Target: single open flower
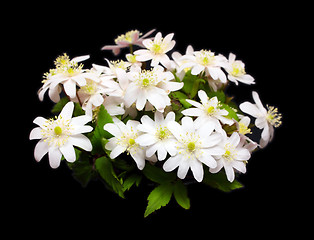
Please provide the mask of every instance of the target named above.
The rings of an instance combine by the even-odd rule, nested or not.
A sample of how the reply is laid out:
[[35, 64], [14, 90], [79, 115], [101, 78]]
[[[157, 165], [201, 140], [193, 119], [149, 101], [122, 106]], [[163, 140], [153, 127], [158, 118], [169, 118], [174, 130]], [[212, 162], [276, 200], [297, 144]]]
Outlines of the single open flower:
[[62, 154], [68, 162], [74, 162], [76, 159], [75, 151], [73, 145], [87, 151], [92, 151], [92, 146], [90, 140], [85, 136], [82, 133], [92, 132], [93, 128], [85, 124], [92, 120], [91, 116], [84, 115], [72, 118], [72, 114], [74, 109], [74, 102], [69, 102], [64, 107], [58, 117], [54, 119], [46, 119], [42, 117], [37, 117], [33, 122], [39, 126], [33, 129], [30, 134], [30, 140], [35, 139], [40, 139], [40, 140], [35, 147], [34, 154], [35, 160], [39, 162], [46, 153], [48, 153], [49, 161], [51, 168], [57, 168], [60, 164]]

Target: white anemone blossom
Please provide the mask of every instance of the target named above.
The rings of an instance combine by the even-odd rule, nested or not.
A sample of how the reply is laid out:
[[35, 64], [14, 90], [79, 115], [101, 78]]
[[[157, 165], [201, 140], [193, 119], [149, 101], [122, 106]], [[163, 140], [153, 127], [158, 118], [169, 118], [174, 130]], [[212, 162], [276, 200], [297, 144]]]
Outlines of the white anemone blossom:
[[173, 40], [172, 39], [174, 35], [173, 33], [169, 34], [164, 38], [162, 38], [162, 35], [159, 31], [154, 38], [153, 40], [149, 39], [145, 39], [142, 43], [147, 49], [141, 49], [134, 52], [136, 56], [136, 60], [141, 62], [145, 61], [152, 60], [151, 65], [152, 67], [156, 66], [160, 63], [165, 66], [169, 66], [170, 60], [166, 53], [173, 49], [175, 45], [175, 41]]
[[278, 127], [282, 124], [281, 120], [282, 116], [279, 112], [278, 114], [278, 109], [272, 106], [267, 106], [268, 110], [265, 109], [261, 101], [257, 92], [253, 91], [252, 94], [255, 104], [253, 104], [249, 102], [245, 102], [239, 105], [240, 108], [243, 112], [248, 114], [256, 118], [255, 123], [256, 127], [263, 130], [261, 135], [260, 146], [263, 148], [267, 145], [269, 141], [271, 141], [274, 135], [274, 127]]
[[173, 135], [169, 130], [167, 126], [168, 123], [175, 121], [175, 116], [174, 112], [169, 112], [165, 119], [162, 113], [156, 111], [154, 115], [154, 121], [149, 117], [145, 114], [141, 119], [141, 124], [137, 127], [143, 134], [139, 136], [136, 140], [136, 142], [143, 146], [147, 147], [146, 154], [147, 157], [151, 157], [156, 151], [157, 153], [158, 160], [162, 161], [166, 158], [167, 154], [174, 155], [176, 152], [175, 143], [175, 139]]
[[244, 145], [240, 142], [240, 138], [239, 133], [235, 132], [229, 137], [225, 134], [223, 134], [223, 141], [218, 145], [224, 149], [223, 153], [219, 156], [215, 156], [215, 157], [217, 161], [217, 166], [213, 168], [209, 168], [211, 173], [215, 173], [219, 172], [222, 168], [224, 168], [226, 173], [227, 178], [230, 182], [234, 182], [235, 174], [234, 169], [242, 173], [246, 173], [246, 166], [244, 162], [245, 161], [249, 160], [251, 155], [250, 154], [249, 150], [241, 146]]
[[114, 123], [109, 123], [104, 125], [104, 129], [115, 137], [110, 138], [108, 142], [105, 146], [106, 149], [111, 151], [110, 156], [111, 159], [114, 159], [122, 153], [127, 152], [133, 158], [137, 165], [138, 169], [142, 170], [145, 165], [145, 149], [138, 144], [135, 140], [139, 135], [141, 133], [137, 130], [137, 126], [141, 123], [134, 120], [130, 120], [125, 124], [117, 118], [113, 118]]
[[91, 116], [84, 115], [72, 118], [72, 114], [74, 109], [74, 102], [69, 102], [64, 107], [58, 117], [54, 119], [46, 119], [42, 117], [37, 117], [33, 122], [39, 126], [33, 129], [30, 134], [30, 140], [35, 139], [42, 139], [37, 144], [34, 151], [34, 158], [39, 162], [46, 153], [48, 153], [49, 161], [51, 168], [57, 168], [60, 164], [62, 154], [68, 162], [74, 162], [76, 159], [75, 151], [73, 145], [87, 151], [92, 151], [92, 146], [90, 140], [85, 136], [82, 133], [92, 132], [93, 128], [85, 124], [92, 120]]
[[169, 96], [167, 95], [172, 91], [177, 91], [183, 87], [183, 83], [173, 82], [174, 76], [170, 71], [164, 71], [164, 67], [158, 66], [151, 70], [133, 71], [127, 73], [127, 76], [130, 81], [125, 91], [124, 100], [126, 107], [129, 108], [134, 103], [136, 103], [136, 107], [139, 111], [143, 110], [148, 100], [158, 111], [163, 112], [166, 106], [170, 106], [171, 105]]
[[201, 101], [201, 103], [191, 100], [187, 99], [185, 100], [196, 108], [189, 108], [182, 111], [182, 115], [183, 114], [187, 116], [193, 116], [197, 117], [195, 121], [199, 126], [203, 125], [206, 122], [212, 122], [214, 125], [216, 131], [220, 132], [224, 131], [221, 126], [220, 122], [224, 124], [226, 124], [230, 125], [234, 124], [234, 121], [225, 117], [229, 114], [227, 110], [223, 109], [220, 108], [218, 98], [216, 97], [209, 98], [204, 90], [198, 90], [198, 95]]
[[234, 60], [236, 59], [236, 55], [230, 53], [229, 56], [227, 68], [226, 66], [225, 69], [228, 73], [228, 79], [238, 85], [238, 81], [248, 85], [255, 84], [254, 79], [251, 75], [245, 73], [245, 65], [242, 61], [238, 60]]
[[219, 54], [220, 55], [215, 55], [214, 53], [209, 50], [202, 50], [200, 51], [194, 51], [193, 54], [190, 53], [181, 57], [180, 61], [184, 61], [184, 62], [178, 70], [178, 72], [180, 72], [184, 69], [189, 68], [191, 68], [191, 74], [193, 75], [197, 75], [203, 72], [205, 72], [205, 76], [209, 76], [214, 80], [219, 80], [223, 83], [227, 83], [227, 79], [225, 74], [222, 70], [221, 67], [227, 67], [227, 60], [223, 55]]
[[177, 151], [176, 155], [170, 157], [163, 166], [163, 169], [167, 172], [173, 171], [174, 169], [178, 167], [177, 176], [183, 180], [186, 176], [190, 167], [194, 177], [200, 183], [203, 179], [204, 174], [203, 169], [203, 163], [211, 168], [216, 168], [217, 163], [213, 156], [221, 155], [224, 153], [224, 149], [216, 145], [221, 141], [221, 134], [214, 132], [214, 125], [210, 122], [205, 123], [200, 127], [189, 117], [184, 117], [182, 120], [182, 125], [174, 121], [169, 122], [167, 126], [170, 131], [175, 137], [177, 141], [175, 146]]

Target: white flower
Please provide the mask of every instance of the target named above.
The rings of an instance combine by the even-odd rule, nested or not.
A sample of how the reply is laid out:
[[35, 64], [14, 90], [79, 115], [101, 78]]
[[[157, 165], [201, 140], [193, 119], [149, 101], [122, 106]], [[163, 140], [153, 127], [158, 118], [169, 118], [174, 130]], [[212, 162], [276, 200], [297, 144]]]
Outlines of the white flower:
[[174, 46], [176, 41], [172, 40], [172, 39], [174, 35], [173, 33], [169, 34], [164, 38], [162, 38], [162, 33], [158, 32], [153, 40], [149, 39], [145, 39], [142, 43], [148, 49], [141, 49], [134, 52], [136, 56], [136, 60], [143, 62], [144, 61], [152, 60], [151, 65], [152, 67], [156, 66], [160, 63], [165, 66], [169, 65], [170, 60], [166, 53], [171, 50]]
[[216, 160], [212, 156], [223, 154], [224, 150], [220, 147], [215, 146], [221, 141], [221, 135], [218, 133], [213, 133], [214, 125], [210, 122], [208, 122], [199, 127], [193, 122], [192, 118], [188, 117], [184, 117], [182, 120], [182, 125], [174, 121], [172, 121], [167, 124], [168, 128], [175, 137], [177, 141], [176, 143], [177, 153], [176, 155], [172, 156], [167, 160], [163, 166], [163, 169], [167, 172], [172, 171], [179, 166], [177, 174], [179, 178], [184, 179], [190, 167], [194, 177], [200, 183], [203, 179], [203, 175], [204, 175], [202, 162], [209, 167], [214, 168], [217, 166]]
[[[188, 60], [182, 60], [182, 54], [181, 54], [178, 52], [173, 52], [172, 55], [172, 57], [174, 61], [176, 70], [176, 74], [178, 78], [182, 81], [183, 77], [184, 79], [185, 74], [190, 68], [183, 69], [179, 68], [184, 64], [190, 61]], [[186, 55], [193, 55], [194, 51], [193, 47], [190, 45], [189, 45], [186, 50], [185, 56]]]
[[224, 153], [219, 156], [216, 156], [217, 162], [217, 166], [214, 168], [210, 168], [210, 172], [212, 173], [216, 173], [218, 172], [224, 167], [227, 177], [227, 179], [231, 182], [233, 182], [235, 177], [234, 170], [235, 169], [242, 173], [246, 173], [246, 167], [244, 161], [246, 161], [250, 159], [250, 153], [247, 148], [243, 148], [240, 142], [240, 137], [238, 133], [234, 132], [229, 138], [225, 133], [223, 139], [223, 140], [219, 145], [224, 149]]
[[176, 153], [175, 142], [174, 136], [172, 134], [169, 130], [167, 126], [168, 122], [175, 121], [175, 116], [174, 112], [169, 112], [164, 120], [163, 113], [156, 111], [154, 117], [155, 122], [149, 117], [145, 114], [141, 119], [142, 124], [138, 125], [137, 129], [143, 132], [135, 141], [142, 146], [148, 147], [146, 151], [146, 157], [150, 157], [157, 151], [158, 160], [164, 160], [167, 155], [167, 151], [170, 155], [174, 155]]
[[185, 61], [178, 70], [178, 72], [180, 72], [184, 69], [189, 68], [191, 68], [191, 74], [193, 75], [197, 75], [204, 71], [206, 76], [210, 76], [212, 79], [217, 80], [219, 79], [221, 82], [226, 83], [227, 81], [225, 73], [222, 71], [221, 67], [223, 67], [227, 66], [227, 61], [225, 57], [219, 54], [220, 55], [215, 55], [214, 53], [209, 50], [203, 50], [199, 51], [194, 51], [194, 53], [193, 54], [189, 53], [189, 54], [183, 56], [180, 60], [181, 61]]
[[263, 129], [261, 136], [260, 145], [263, 149], [268, 143], [268, 142], [272, 140], [274, 133], [274, 127], [278, 127], [282, 124], [281, 120], [282, 116], [279, 112], [278, 114], [278, 109], [273, 107], [274, 106], [267, 106], [268, 110], [266, 110], [260, 100], [259, 96], [257, 92], [253, 91], [252, 94], [255, 104], [253, 104], [249, 102], [245, 102], [241, 104], [239, 106], [241, 110], [242, 111], [256, 118], [255, 123], [256, 127], [260, 129]]
[[229, 114], [227, 110], [223, 109], [220, 109], [219, 102], [216, 96], [210, 99], [207, 95], [204, 90], [199, 90], [198, 95], [201, 101], [201, 103], [191, 100], [187, 99], [185, 100], [197, 108], [191, 108], [183, 110], [182, 113], [183, 114], [187, 116], [196, 116], [197, 118], [195, 121], [198, 126], [203, 126], [201, 125], [207, 122], [211, 122], [215, 125], [215, 130], [219, 132], [223, 131], [220, 122], [224, 124], [232, 125], [234, 123], [233, 120], [229, 119], [225, 117]]
[[129, 153], [136, 163], [138, 168], [141, 170], [145, 167], [145, 149], [135, 142], [140, 133], [137, 128], [140, 123], [134, 120], [130, 120], [125, 124], [117, 118], [113, 118], [114, 123], [109, 123], [104, 125], [104, 129], [113, 135], [114, 137], [110, 138], [109, 141], [105, 146], [106, 149], [111, 151], [110, 158], [113, 159], [120, 155], [121, 153], [125, 152]]
[[34, 151], [34, 156], [36, 161], [40, 161], [44, 155], [48, 152], [49, 161], [51, 168], [57, 168], [60, 164], [62, 154], [68, 162], [74, 162], [76, 158], [75, 152], [73, 146], [76, 146], [90, 152], [92, 149], [91, 141], [85, 136], [82, 133], [92, 132], [93, 128], [85, 124], [93, 119], [90, 116], [84, 115], [72, 118], [71, 119], [74, 108], [74, 102], [70, 102], [65, 105], [60, 114], [56, 119], [46, 119], [42, 117], [37, 117], [33, 122], [39, 126], [33, 129], [30, 134], [30, 139], [42, 139], [37, 144]]
[[83, 61], [89, 58], [89, 55], [77, 57], [72, 59], [71, 61], [69, 60], [67, 55], [65, 53], [65, 55], [58, 58], [57, 59], [55, 63], [56, 65], [56, 74], [51, 76], [50, 76], [49, 80], [51, 80], [50, 87], [50, 88], [55, 89], [59, 84], [63, 84], [64, 90], [67, 95], [72, 99], [76, 97], [76, 85], [80, 86], [81, 87], [85, 85], [86, 85], [86, 77], [88, 76], [91, 78], [87, 72], [86, 74], [84, 69], [82, 64], [78, 65], [78, 61], [79, 62]]
[[151, 70], [147, 70], [128, 72], [127, 75], [129, 80], [131, 81], [127, 88], [125, 92], [124, 99], [127, 109], [134, 103], [136, 103], [136, 108], [141, 111], [146, 105], [147, 101], [151, 103], [158, 111], [163, 112], [165, 107], [171, 105], [168, 95], [171, 91], [175, 91], [183, 87], [183, 83], [171, 82], [170, 80], [175, 79], [172, 73], [164, 70], [160, 65]]
[[130, 45], [137, 45], [143, 47], [143, 45], [142, 43], [145, 38], [155, 31], [155, 29], [154, 29], [144, 34], [140, 39], [140, 35], [143, 35], [137, 30], [133, 30], [126, 32], [126, 33], [119, 36], [115, 39], [115, 43], [118, 45], [107, 45], [102, 48], [102, 50], [112, 50], [115, 55], [117, 55], [120, 53], [120, 49], [123, 48], [130, 47]]
[[245, 70], [245, 66], [243, 62], [239, 60], [235, 60], [236, 56], [233, 54], [231, 53], [229, 54], [228, 65], [225, 69], [228, 73], [228, 79], [231, 81], [236, 83], [236, 85], [238, 85], [238, 81], [249, 85], [254, 84], [255, 84], [254, 79], [251, 75], [246, 74]]

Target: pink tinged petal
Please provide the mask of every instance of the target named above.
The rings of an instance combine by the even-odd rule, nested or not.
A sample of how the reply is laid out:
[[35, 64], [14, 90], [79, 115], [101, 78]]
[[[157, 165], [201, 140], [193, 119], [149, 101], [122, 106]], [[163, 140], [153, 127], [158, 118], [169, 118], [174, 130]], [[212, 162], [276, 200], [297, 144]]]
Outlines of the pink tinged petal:
[[256, 105], [249, 102], [245, 102], [241, 104], [240, 103], [239, 107], [241, 111], [250, 115], [256, 118], [260, 116], [261, 115], [261, 111], [258, 109]]
[[60, 147], [59, 148], [59, 149], [63, 155], [65, 159], [69, 162], [73, 163], [76, 159], [75, 151], [73, 146], [68, 140], [68, 143]]
[[142, 39], [148, 36], [154, 32], [155, 31], [157, 30], [155, 29], [153, 29], [151, 30], [142, 36], [141, 39]]
[[74, 108], [74, 103], [72, 102], [68, 102], [63, 108], [59, 116], [60, 118], [60, 116], [65, 120], [70, 120], [72, 116]]
[[35, 147], [34, 152], [34, 157], [37, 162], [39, 162], [42, 158], [48, 151], [49, 150], [49, 146], [48, 143], [43, 140], [42, 140], [38, 142]]
[[193, 175], [195, 179], [199, 182], [201, 182], [203, 179], [204, 173], [202, 163], [197, 160], [195, 160], [190, 163], [190, 164]]
[[251, 156], [249, 151], [247, 149], [243, 148], [239, 150], [237, 150], [236, 157], [237, 160], [245, 161], [249, 160]]
[[54, 148], [49, 148], [48, 155], [49, 159], [49, 163], [51, 167], [55, 169], [55, 168], [59, 167], [62, 155], [62, 154], [58, 148], [52, 147]]
[[143, 134], [138, 137], [137, 137], [135, 141], [142, 146], [149, 146], [155, 144], [157, 141], [156, 137], [152, 136], [154, 135], [148, 134]]
[[57, 86], [53, 88], [49, 88], [48, 94], [51, 100], [56, 103], [60, 101], [60, 95], [59, 95], [61, 91], [60, 87], [59, 86], [58, 84]]
[[118, 145], [111, 151], [110, 156], [111, 157], [109, 158], [114, 159], [122, 153], [126, 151], [126, 147], [124, 146]]
[[33, 123], [37, 124], [39, 126], [42, 128], [44, 128], [44, 126], [47, 122], [47, 119], [46, 119], [42, 117], [38, 117], [34, 119]]
[[87, 137], [82, 134], [78, 134], [78, 135], [71, 136], [70, 141], [72, 145], [73, 143], [73, 145], [82, 149], [86, 151], [91, 151], [92, 149], [92, 145], [90, 141]]
[[33, 129], [30, 133], [29, 138], [30, 140], [37, 139], [41, 139], [42, 137], [41, 131], [42, 129], [41, 127], [37, 127]]

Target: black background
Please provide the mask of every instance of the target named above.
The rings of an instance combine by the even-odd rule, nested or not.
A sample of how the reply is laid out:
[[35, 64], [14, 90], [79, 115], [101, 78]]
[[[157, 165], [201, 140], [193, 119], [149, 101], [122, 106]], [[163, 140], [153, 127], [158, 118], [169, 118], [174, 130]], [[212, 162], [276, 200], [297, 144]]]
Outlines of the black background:
[[[39, 6], [27, 6], [14, 25], [15, 31], [9, 46], [12, 71], [11, 79], [13, 86], [18, 92], [14, 99], [22, 99], [19, 109], [11, 105], [14, 126], [19, 126], [18, 132], [11, 134], [10, 144], [17, 147], [11, 148], [9, 156], [5, 160], [8, 165], [4, 182], [6, 193], [3, 197], [6, 201], [4, 211], [7, 207], [6, 223], [30, 235], [40, 235], [39, 229], [51, 234], [66, 233], [90, 236], [96, 233], [108, 238], [111, 232], [116, 238], [121, 238], [122, 233], [141, 235], [144, 229], [150, 231], [148, 238], [160, 233], [179, 234], [188, 231], [210, 235], [214, 233], [252, 236], [288, 232], [287, 226], [301, 210], [292, 199], [295, 197], [298, 186], [292, 168], [294, 160], [293, 143], [290, 133], [293, 129], [291, 107], [292, 98], [288, 96], [292, 86], [287, 84], [291, 78], [291, 68], [287, 62], [291, 56], [291, 20], [288, 8], [281, 6], [240, 3], [229, 5], [215, 6], [211, 4], [192, 2], [171, 5], [159, 2], [142, 4], [118, 2], [113, 4], [87, 2], [66, 4], [61, 2]], [[183, 54], [190, 43], [195, 50], [208, 49], [226, 56], [231, 52], [246, 64], [246, 71], [255, 78], [256, 84], [251, 86], [231, 84], [227, 91], [230, 96], [235, 96], [236, 102], [253, 101], [251, 93], [254, 90], [258, 92], [263, 103], [276, 106], [283, 115], [283, 125], [275, 131], [275, 138], [267, 147], [254, 153], [247, 167], [247, 173], [238, 178], [246, 187], [228, 194], [200, 185], [192, 185], [188, 187], [191, 201], [191, 209], [187, 211], [179, 207], [173, 199], [168, 205], [145, 219], [143, 217], [147, 202], [146, 198], [152, 189], [148, 187], [133, 188], [131, 192], [126, 193], [126, 199], [122, 199], [110, 192], [99, 182], [91, 182], [85, 189], [71, 177], [71, 172], [64, 163], [56, 170], [50, 168], [46, 156], [39, 164], [33, 159], [33, 151], [37, 141], [28, 141], [29, 133], [35, 126], [32, 122], [36, 116], [50, 117], [53, 104], [46, 94], [44, 102], [39, 101], [37, 91], [41, 86], [42, 75], [53, 67], [53, 62], [56, 57], [66, 52], [71, 57], [90, 54], [91, 58], [84, 64], [88, 68], [94, 63], [106, 65], [104, 58], [114, 59], [113, 53], [99, 50], [105, 45], [112, 44], [117, 36], [130, 30], [137, 29], [144, 33], [154, 28], [166, 35], [173, 32], [176, 43], [175, 49]]]

